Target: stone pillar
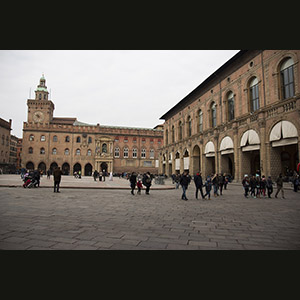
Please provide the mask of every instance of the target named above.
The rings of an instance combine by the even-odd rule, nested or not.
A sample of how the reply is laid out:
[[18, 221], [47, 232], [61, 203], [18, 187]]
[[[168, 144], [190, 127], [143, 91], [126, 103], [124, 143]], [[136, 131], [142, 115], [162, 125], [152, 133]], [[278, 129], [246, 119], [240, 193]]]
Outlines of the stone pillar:
[[269, 158], [267, 155], [266, 144], [266, 123], [263, 116], [263, 118], [258, 120], [259, 129], [260, 133], [260, 156], [260, 163], [261, 175], [263, 175], [267, 176], [267, 172], [266, 174], [268, 168], [267, 165]]
[[234, 150], [234, 161], [235, 177], [235, 181], [239, 181], [240, 179], [240, 151], [239, 147], [238, 130], [236, 126], [233, 130], [233, 134]]

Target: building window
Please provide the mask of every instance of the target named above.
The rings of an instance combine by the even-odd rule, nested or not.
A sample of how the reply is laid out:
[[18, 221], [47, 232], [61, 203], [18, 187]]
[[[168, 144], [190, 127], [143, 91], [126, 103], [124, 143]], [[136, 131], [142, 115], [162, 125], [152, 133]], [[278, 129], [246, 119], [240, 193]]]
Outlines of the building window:
[[31, 154], [33, 154], [33, 148], [31, 147], [29, 147], [28, 153]]
[[64, 152], [66, 154], [64, 155], [69, 155], [69, 149], [67, 147]]
[[146, 151], [147, 150], [143, 149], [141, 151], [141, 158], [146, 158]]
[[119, 142], [119, 137], [115, 137], [115, 141], [114, 139], [115, 142]]
[[2, 135], [2, 145], [5, 145], [5, 137], [6, 136]]
[[124, 137], [124, 142], [127, 143], [128, 141], [128, 137]]
[[202, 110], [199, 110], [199, 116], [198, 114], [199, 118], [199, 131], [200, 133], [203, 132], [203, 114]]
[[182, 135], [182, 123], [180, 120], [179, 125], [179, 140], [182, 140], [183, 136]]
[[168, 146], [168, 128], [165, 133], [166, 146], [167, 144]]
[[92, 137], [88, 137], [88, 142], [89, 144], [92, 143]]
[[41, 136], [40, 140], [43, 141], [47, 140], [46, 139], [44, 135], [41, 135]]
[[114, 156], [118, 158], [120, 157], [120, 149], [117, 147], [116, 147], [114, 152]]
[[123, 152], [123, 156], [124, 158], [128, 158], [129, 151], [127, 147], [125, 148], [124, 148]]
[[189, 138], [192, 134], [192, 120], [190, 116], [189, 116], [187, 120], [188, 130], [187, 135], [188, 133], [188, 136]]
[[175, 129], [173, 124], [172, 129], [171, 135], [172, 143], [176, 142], [175, 141]]
[[55, 155], [57, 154], [57, 149], [55, 148], [52, 149], [52, 154]]
[[81, 138], [78, 136], [76, 139], [76, 143], [80, 143], [81, 142]]
[[137, 150], [138, 149], [134, 148], [132, 153], [132, 157], [135, 158], [137, 158]]
[[78, 157], [81, 153], [80, 149], [76, 149], [76, 155], [78, 155]]
[[135, 136], [133, 139], [133, 143], [136, 143], [137, 142], [137, 138]]
[[146, 141], [145, 138], [142, 138], [142, 142], [143, 144], [147, 142]]
[[230, 92], [227, 97], [228, 107], [228, 121], [230, 121], [234, 119], [234, 96], [233, 92]]
[[87, 156], [91, 156], [92, 155], [92, 151], [89, 149], [87, 152]]
[[45, 154], [45, 149], [43, 148], [40, 149], [40, 154]]
[[249, 84], [250, 102], [250, 111], [253, 112], [254, 112], [259, 109], [259, 93], [258, 80], [255, 76], [250, 82]]
[[155, 153], [154, 149], [150, 149], [150, 159], [154, 159]]
[[57, 136], [55, 136], [57, 135], [53, 136], [53, 142], [57, 142], [58, 140]]
[[282, 97], [283, 99], [287, 99], [294, 96], [294, 72], [293, 68], [294, 62], [292, 58], [290, 58], [286, 60], [281, 64], [280, 72], [281, 84]]
[[34, 141], [34, 135], [31, 134], [29, 137], [29, 141]]
[[65, 142], [70, 142], [70, 137], [68, 136], [65, 137]]
[[39, 95], [39, 100], [43, 99], [42, 98], [42, 95], [40, 93]]
[[214, 102], [211, 107], [211, 112], [212, 126], [213, 128], [216, 127], [216, 105]]
[[107, 145], [108, 144], [104, 143], [102, 145], [102, 153], [107, 153]]

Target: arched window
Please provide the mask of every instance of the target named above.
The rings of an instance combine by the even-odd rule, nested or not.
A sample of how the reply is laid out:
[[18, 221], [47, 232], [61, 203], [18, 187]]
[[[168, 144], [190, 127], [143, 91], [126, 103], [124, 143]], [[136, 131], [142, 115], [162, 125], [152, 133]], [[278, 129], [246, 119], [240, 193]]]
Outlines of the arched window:
[[229, 121], [233, 120], [235, 116], [234, 111], [234, 96], [233, 92], [229, 92], [227, 97], [228, 107], [227, 106], [228, 110], [228, 121]]
[[92, 143], [92, 137], [88, 137], [88, 142], [89, 144]]
[[133, 158], [137, 158], [137, 150], [135, 147], [132, 152], [132, 156]]
[[87, 156], [91, 156], [92, 155], [92, 151], [89, 149], [88, 148], [87, 155]]
[[281, 91], [282, 99], [286, 99], [294, 96], [294, 72], [293, 68], [294, 62], [292, 58], [288, 58], [281, 64], [280, 71], [281, 87]]
[[126, 146], [123, 151], [123, 156], [124, 158], [128, 158], [129, 152], [129, 150]]
[[65, 137], [65, 142], [70, 142], [70, 137], [68, 136]]
[[141, 152], [141, 158], [146, 158], [146, 149], [142, 149]]
[[114, 156], [118, 158], [120, 155], [120, 151], [119, 147], [116, 147], [114, 152]]
[[190, 116], [189, 116], [187, 120], [188, 129], [187, 127], [188, 132], [187, 133], [189, 138], [192, 134], [192, 120]]
[[29, 137], [29, 141], [34, 141], [34, 135], [31, 134]]
[[249, 83], [249, 87], [250, 103], [250, 111], [253, 112], [259, 109], [259, 94], [258, 79], [255, 77], [251, 79]]
[[80, 155], [81, 153], [80, 149], [76, 149], [76, 155]]
[[45, 154], [45, 149], [43, 148], [40, 149], [40, 154]]
[[81, 139], [79, 135], [76, 139], [76, 143], [80, 143], [81, 141]]
[[28, 152], [29, 154], [33, 154], [33, 148], [31, 147], [29, 147]]
[[211, 113], [212, 127], [216, 127], [216, 105], [213, 101], [213, 103], [211, 107]]
[[44, 135], [41, 135], [41, 136], [40, 140], [43, 141], [47, 140], [46, 139]]
[[172, 129], [172, 134], [171, 132], [172, 136], [172, 143], [176, 142], [175, 141], [175, 129], [173, 124]]
[[64, 152], [65, 155], [69, 155], [69, 153], [70, 153], [68, 148], [66, 148]]
[[166, 129], [165, 136], [166, 145], [168, 145], [168, 129]]
[[39, 94], [39, 100], [43, 99], [42, 98], [42, 94]]
[[52, 154], [55, 155], [57, 154], [57, 149], [55, 148], [52, 149]]
[[57, 135], [53, 136], [53, 142], [57, 142], [58, 140], [57, 136], [55, 136]]
[[183, 122], [179, 121], [179, 140], [182, 140], [183, 136], [182, 135], [182, 123]]
[[200, 109], [198, 113], [199, 121], [199, 131], [200, 133], [203, 132], [203, 113], [201, 109]]

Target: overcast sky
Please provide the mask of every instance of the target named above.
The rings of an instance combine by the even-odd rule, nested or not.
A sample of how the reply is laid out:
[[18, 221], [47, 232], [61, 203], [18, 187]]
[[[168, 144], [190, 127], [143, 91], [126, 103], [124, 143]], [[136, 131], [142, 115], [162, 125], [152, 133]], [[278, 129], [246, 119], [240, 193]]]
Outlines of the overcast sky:
[[23, 121], [27, 121], [27, 100], [30, 96], [30, 87], [32, 100], [35, 96], [35, 91], [43, 72], [46, 79], [46, 85], [53, 101], [55, 106], [54, 117], [76, 117], [78, 121], [93, 124], [152, 128], [165, 121], [158, 119], [187, 95], [240, 50], [81, 50], [0, 50], [0, 100], [1, 106], [0, 117], [7, 121], [12, 118], [12, 134], [22, 138]]

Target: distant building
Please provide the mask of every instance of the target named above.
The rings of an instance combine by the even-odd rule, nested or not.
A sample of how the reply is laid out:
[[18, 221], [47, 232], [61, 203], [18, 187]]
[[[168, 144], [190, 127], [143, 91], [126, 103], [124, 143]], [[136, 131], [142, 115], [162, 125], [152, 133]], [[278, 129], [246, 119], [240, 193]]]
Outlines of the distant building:
[[299, 161], [300, 143], [299, 135], [300, 131], [300, 50], [241, 50], [161, 117], [164, 121], [164, 144], [160, 156], [160, 171], [169, 175], [173, 173], [181, 173], [185, 170], [193, 174], [200, 170], [204, 176], [214, 173], [229, 173], [239, 182], [245, 174], [254, 174], [258, 171], [266, 176], [270, 175], [275, 179], [280, 172], [285, 175], [289, 175], [291, 170], [295, 170]]
[[12, 120], [7, 121], [1, 118], [0, 119], [0, 135], [1, 139], [0, 144], [0, 173], [8, 173], [10, 168], [9, 169], [10, 163], [9, 165], [10, 145], [10, 139], [11, 133], [10, 135]]
[[27, 99], [28, 113], [28, 119], [23, 125], [22, 155], [21, 153], [22, 167], [29, 169], [40, 169], [44, 171], [58, 166], [62, 169], [64, 174], [72, 174], [76, 171], [81, 171], [83, 175], [91, 175], [94, 170], [117, 173], [128, 172], [144, 172], [148, 171], [154, 174], [158, 173], [158, 149], [162, 146], [163, 140], [163, 130], [159, 125], [156, 129], [142, 128], [137, 128], [113, 126], [93, 125], [80, 122], [76, 118], [54, 117], [54, 103], [47, 98], [49, 94], [47, 90], [45, 77], [41, 76], [39, 84], [35, 92], [35, 99]]

